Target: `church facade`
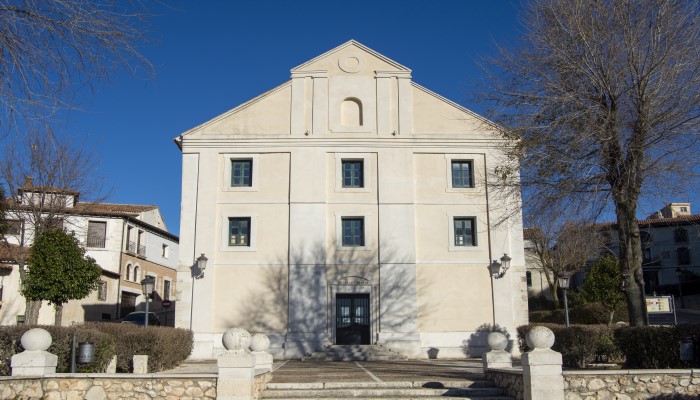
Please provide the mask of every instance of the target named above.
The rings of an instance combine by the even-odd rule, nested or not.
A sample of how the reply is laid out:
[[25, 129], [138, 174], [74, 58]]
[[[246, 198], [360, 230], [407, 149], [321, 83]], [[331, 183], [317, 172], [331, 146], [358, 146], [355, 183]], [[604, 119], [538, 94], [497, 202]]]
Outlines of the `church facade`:
[[[489, 121], [411, 81], [411, 70], [352, 40], [291, 70], [291, 80], [219, 116], [181, 134], [175, 140], [182, 153], [182, 204], [176, 326], [194, 330], [195, 346], [191, 358], [211, 358], [222, 352], [221, 336], [227, 328], [240, 327], [269, 335], [275, 358], [297, 358], [332, 344], [384, 345], [413, 358], [475, 356], [484, 352], [486, 334], [495, 323], [515, 337], [515, 327], [527, 322], [527, 300], [519, 197], [516, 193], [498, 196], [488, 182], [497, 167], [508, 162], [502, 155], [503, 142]], [[495, 279], [487, 268], [506, 253], [511, 267]], [[197, 268], [197, 258], [206, 257], [206, 269]]]

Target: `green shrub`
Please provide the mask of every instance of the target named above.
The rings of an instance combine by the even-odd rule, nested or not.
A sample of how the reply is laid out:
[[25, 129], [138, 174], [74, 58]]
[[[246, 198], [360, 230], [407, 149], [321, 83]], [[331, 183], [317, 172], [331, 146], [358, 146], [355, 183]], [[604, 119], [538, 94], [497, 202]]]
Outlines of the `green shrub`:
[[562, 309], [558, 309], [556, 310], [552, 310], [534, 311], [529, 313], [529, 317], [530, 323], [556, 324], [564, 324], [565, 320], [565, 311]]
[[590, 324], [592, 325], [603, 324], [609, 323], [610, 313], [606, 307], [599, 303], [587, 303], [570, 310], [570, 322], [576, 324]]
[[674, 368], [688, 367], [687, 363], [680, 361], [680, 352], [681, 332], [687, 328], [647, 326], [642, 327], [624, 327], [616, 329], [614, 333], [617, 345], [625, 356], [626, 360], [625, 368], [651, 369]]
[[190, 355], [193, 344], [192, 332], [184, 329], [153, 326], [146, 329], [140, 326], [128, 324], [100, 323], [91, 323], [86, 326], [107, 333], [119, 339], [116, 344], [117, 366], [117, 372], [128, 372], [133, 370], [133, 355], [148, 355], [148, 372], [156, 372], [176, 367]]
[[525, 340], [527, 334], [533, 326], [545, 326], [552, 330], [555, 336], [555, 342], [552, 349], [562, 354], [563, 362], [564, 366], [580, 368], [594, 361], [596, 354], [604, 354], [610, 356], [615, 356], [620, 353], [613, 340], [613, 334], [612, 329], [606, 325], [572, 325], [568, 327], [556, 324], [538, 324], [536, 325], [525, 325], [517, 328], [518, 344], [522, 353], [528, 350]]
[[58, 356], [57, 372], [62, 373], [70, 372], [72, 336], [75, 332], [77, 343], [87, 341], [95, 343], [95, 361], [87, 365], [77, 365], [77, 372], [85, 373], [94, 372], [104, 372], [113, 355], [117, 355], [117, 372], [130, 372], [133, 368], [133, 355], [149, 355], [148, 366], [149, 372], [157, 372], [175, 367], [188, 357], [192, 349], [192, 333], [188, 330], [163, 327], [150, 327], [146, 329], [140, 326], [128, 324], [102, 323], [88, 323], [67, 327], [45, 326], [0, 326], [0, 375], [10, 375], [11, 356], [22, 351], [20, 340], [23, 333], [32, 328], [39, 327], [48, 331], [54, 340], [47, 351]]
[[28, 330], [37, 327], [47, 330], [52, 335], [52, 343], [47, 351], [58, 357], [57, 372], [62, 373], [70, 372], [71, 362], [71, 353], [72, 337], [75, 332], [77, 342], [91, 342], [95, 344], [95, 358], [93, 363], [86, 365], [76, 364], [77, 372], [87, 373], [92, 372], [104, 372], [112, 357], [115, 353], [115, 338], [109, 335], [93, 329], [89, 329], [80, 325], [68, 327], [46, 326], [0, 326], [0, 375], [11, 375], [11, 357], [24, 350], [20, 343], [21, 336]]

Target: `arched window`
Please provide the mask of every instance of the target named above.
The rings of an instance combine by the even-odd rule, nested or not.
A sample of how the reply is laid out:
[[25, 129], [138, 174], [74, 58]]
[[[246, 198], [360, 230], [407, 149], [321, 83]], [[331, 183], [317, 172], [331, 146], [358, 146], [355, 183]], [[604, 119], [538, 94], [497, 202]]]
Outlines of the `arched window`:
[[134, 269], [134, 282], [139, 282], [140, 280], [140, 271], [138, 266], [135, 266]]
[[362, 104], [360, 100], [356, 98], [346, 98], [341, 104], [341, 125], [346, 126], [355, 126], [355, 127], [363, 125], [363, 115]]
[[126, 280], [129, 281], [131, 280], [131, 272], [132, 268], [131, 264], [127, 264], [126, 271]]

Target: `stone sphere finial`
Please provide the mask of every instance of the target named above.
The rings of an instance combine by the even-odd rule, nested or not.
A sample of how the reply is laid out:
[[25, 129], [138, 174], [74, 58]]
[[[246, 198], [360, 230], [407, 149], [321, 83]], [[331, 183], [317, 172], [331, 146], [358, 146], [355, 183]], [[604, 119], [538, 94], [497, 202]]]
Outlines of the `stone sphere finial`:
[[224, 346], [229, 352], [238, 353], [244, 353], [246, 349], [250, 346], [251, 340], [251, 334], [246, 330], [242, 328], [231, 328], [226, 331], [223, 335], [222, 340]]
[[266, 351], [270, 346], [270, 339], [266, 335], [258, 333], [253, 335], [251, 339], [250, 349], [257, 352], [262, 351]]
[[530, 330], [526, 336], [526, 342], [529, 348], [534, 349], [548, 349], [552, 347], [555, 341], [555, 337], [553, 332], [549, 328], [542, 326], [535, 326]]
[[52, 339], [51, 334], [47, 331], [41, 328], [32, 328], [24, 333], [21, 337], [20, 341], [23, 348], [27, 351], [46, 351], [50, 347], [52, 343]]
[[490, 350], [505, 350], [508, 345], [508, 341], [506, 335], [500, 332], [495, 331], [488, 334], [487, 341]]

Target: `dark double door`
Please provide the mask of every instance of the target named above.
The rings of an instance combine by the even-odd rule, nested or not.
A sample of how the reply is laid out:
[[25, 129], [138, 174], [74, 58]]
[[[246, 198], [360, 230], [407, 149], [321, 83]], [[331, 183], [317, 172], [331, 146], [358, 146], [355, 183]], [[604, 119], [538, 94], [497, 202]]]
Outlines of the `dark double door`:
[[370, 298], [369, 294], [336, 294], [336, 344], [341, 345], [355, 345], [370, 344]]

